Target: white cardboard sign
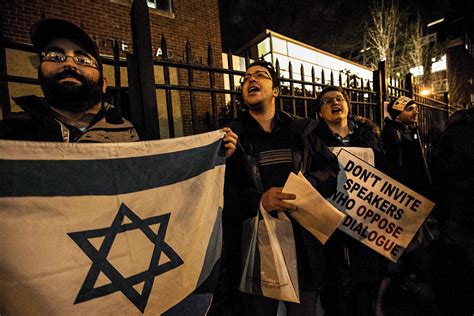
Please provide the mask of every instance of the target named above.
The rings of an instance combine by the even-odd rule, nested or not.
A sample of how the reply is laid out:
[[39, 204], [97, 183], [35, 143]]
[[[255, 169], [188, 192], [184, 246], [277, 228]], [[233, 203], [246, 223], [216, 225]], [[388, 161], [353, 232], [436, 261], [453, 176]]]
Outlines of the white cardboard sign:
[[340, 168], [337, 191], [327, 200], [347, 215], [338, 228], [394, 262], [397, 261], [435, 205], [433, 202], [386, 175], [348, 151], [342, 149], [338, 155]]

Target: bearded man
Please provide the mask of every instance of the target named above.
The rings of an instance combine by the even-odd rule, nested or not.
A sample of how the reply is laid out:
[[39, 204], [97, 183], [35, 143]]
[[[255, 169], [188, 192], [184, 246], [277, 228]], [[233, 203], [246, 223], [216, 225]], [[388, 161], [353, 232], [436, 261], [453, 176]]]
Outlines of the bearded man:
[[120, 116], [118, 109], [103, 101], [102, 97], [107, 85], [106, 80], [103, 76], [103, 69], [98, 50], [92, 38], [79, 27], [67, 21], [59, 19], [45, 19], [33, 25], [30, 31], [31, 40], [40, 57], [40, 64], [38, 70], [38, 77], [45, 97], [29, 96], [14, 98], [15, 102], [22, 108], [24, 112], [12, 113], [0, 123], [0, 139], [67, 142], [123, 142], [138, 141], [139, 138], [132, 124]]

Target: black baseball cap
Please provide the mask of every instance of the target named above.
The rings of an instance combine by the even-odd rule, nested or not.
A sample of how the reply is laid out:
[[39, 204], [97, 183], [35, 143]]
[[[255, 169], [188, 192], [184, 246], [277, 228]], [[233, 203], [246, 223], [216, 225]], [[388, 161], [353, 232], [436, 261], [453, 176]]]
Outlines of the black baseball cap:
[[57, 38], [63, 38], [70, 39], [79, 44], [91, 55], [95, 58], [98, 63], [100, 72], [102, 69], [102, 65], [97, 46], [91, 37], [80, 27], [68, 21], [54, 18], [47, 19], [44, 19], [34, 24], [30, 30], [30, 38], [35, 48], [39, 53], [43, 51], [51, 40]]

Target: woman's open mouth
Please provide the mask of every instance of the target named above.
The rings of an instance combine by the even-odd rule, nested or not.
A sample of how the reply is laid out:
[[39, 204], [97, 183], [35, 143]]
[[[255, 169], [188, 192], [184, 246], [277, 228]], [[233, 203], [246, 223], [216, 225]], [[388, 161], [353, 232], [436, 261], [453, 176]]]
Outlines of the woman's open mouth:
[[340, 106], [336, 106], [331, 109], [331, 113], [337, 113], [342, 112], [342, 108]]

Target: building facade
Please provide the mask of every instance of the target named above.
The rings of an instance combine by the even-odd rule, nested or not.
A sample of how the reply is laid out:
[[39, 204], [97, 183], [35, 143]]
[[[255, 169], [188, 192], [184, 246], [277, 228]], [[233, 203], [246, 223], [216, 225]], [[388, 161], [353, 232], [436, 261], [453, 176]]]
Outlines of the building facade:
[[343, 58], [275, 32], [270, 30], [265, 30], [236, 52], [241, 55], [247, 55], [252, 59], [262, 58], [274, 64], [279, 63], [280, 75], [285, 78], [290, 78], [289, 64], [292, 64], [291, 78], [310, 82], [313, 80], [312, 75], [312, 69], [314, 69], [316, 82], [322, 84], [329, 84], [331, 76], [336, 77], [336, 83], [340, 74], [342, 82], [346, 82], [348, 76], [354, 75], [365, 80], [373, 80], [373, 69]]

